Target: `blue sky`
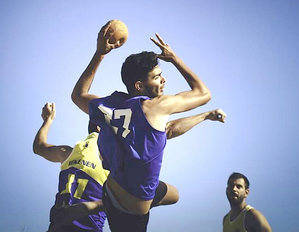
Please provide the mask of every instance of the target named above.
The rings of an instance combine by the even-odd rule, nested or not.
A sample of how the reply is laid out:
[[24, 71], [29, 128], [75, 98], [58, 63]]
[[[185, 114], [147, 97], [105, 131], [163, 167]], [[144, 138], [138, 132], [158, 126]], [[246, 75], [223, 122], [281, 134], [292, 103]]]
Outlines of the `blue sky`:
[[[116, 90], [126, 90], [120, 79], [120, 66], [128, 55], [146, 50], [160, 51], [148, 38], [158, 32], [188, 66], [201, 77], [212, 92], [212, 100], [206, 105], [184, 114], [174, 115], [173, 119], [221, 107], [228, 115], [226, 124], [204, 122], [185, 135], [169, 141], [166, 148], [161, 173], [161, 179], [176, 186], [180, 193], [180, 201], [175, 205], [152, 209], [149, 231], [199, 231], [210, 232], [221, 231], [223, 217], [230, 208], [225, 195], [226, 180], [234, 170], [246, 174], [251, 182], [251, 192], [247, 201], [266, 216], [274, 231], [294, 232], [299, 230], [297, 197], [299, 193], [298, 170], [298, 103], [299, 74], [298, 69], [299, 32], [298, 25], [299, 2], [290, 0], [278, 1], [120, 1], [107, 2], [99, 1], [5, 1], [0, 2], [0, 68], [2, 148], [2, 166], [0, 170], [1, 196], [0, 202], [2, 214], [0, 220], [0, 231], [16, 232], [23, 231], [34, 232], [47, 230], [49, 209], [53, 205], [58, 183], [59, 165], [48, 162], [32, 153], [33, 139], [42, 122], [41, 109], [46, 101], [55, 101], [57, 110], [56, 117], [48, 137], [50, 143], [72, 145], [87, 134], [88, 117], [71, 102], [70, 94], [74, 85], [95, 52], [97, 32], [109, 19], [121, 19], [129, 28], [129, 38], [125, 44], [105, 57], [96, 75], [91, 92], [103, 97]], [[167, 80], [166, 94], [173, 94], [188, 89], [187, 85], [172, 64], [161, 62], [161, 67]]]

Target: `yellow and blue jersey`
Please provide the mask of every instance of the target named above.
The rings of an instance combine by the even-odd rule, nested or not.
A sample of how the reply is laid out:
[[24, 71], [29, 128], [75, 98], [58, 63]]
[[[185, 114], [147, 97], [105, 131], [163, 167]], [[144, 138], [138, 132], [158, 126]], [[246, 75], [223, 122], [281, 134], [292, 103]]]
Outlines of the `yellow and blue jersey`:
[[[102, 199], [102, 187], [107, 178], [109, 171], [103, 169], [97, 146], [98, 133], [92, 133], [84, 140], [77, 142], [70, 155], [62, 164], [59, 179], [58, 193], [56, 195], [55, 205], [61, 206], [66, 204], [71, 205], [82, 202], [91, 201]], [[88, 218], [83, 218], [77, 221], [73, 221], [73, 228], [74, 226], [81, 231], [102, 231], [103, 226], [106, 216], [104, 212], [99, 212], [99, 214], [89, 215]]]

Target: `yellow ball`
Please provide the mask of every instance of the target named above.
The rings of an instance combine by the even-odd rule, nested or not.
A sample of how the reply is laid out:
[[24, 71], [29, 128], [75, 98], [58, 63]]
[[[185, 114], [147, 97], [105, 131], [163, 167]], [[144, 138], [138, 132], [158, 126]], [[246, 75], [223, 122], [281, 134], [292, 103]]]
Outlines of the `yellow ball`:
[[126, 41], [128, 37], [128, 29], [127, 27], [122, 21], [118, 20], [111, 20], [111, 23], [109, 27], [108, 32], [110, 32], [112, 33], [110, 37], [108, 42], [111, 44], [115, 44], [115, 43], [119, 42], [119, 46], [118, 47], [122, 46]]

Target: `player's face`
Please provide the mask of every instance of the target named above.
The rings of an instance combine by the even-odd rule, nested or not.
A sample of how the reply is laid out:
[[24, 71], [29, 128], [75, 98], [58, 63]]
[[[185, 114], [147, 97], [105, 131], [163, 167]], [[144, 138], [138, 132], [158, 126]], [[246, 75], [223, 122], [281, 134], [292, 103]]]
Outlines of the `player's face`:
[[148, 78], [147, 80], [143, 82], [144, 86], [144, 94], [152, 98], [163, 95], [164, 88], [166, 81], [166, 80], [162, 75], [162, 71], [159, 66], [155, 66], [153, 70], [148, 73]]
[[245, 182], [243, 178], [237, 178], [239, 179], [231, 180], [230, 180], [227, 186], [226, 190], [226, 194], [229, 201], [232, 205], [238, 205], [242, 203], [246, 198], [249, 192], [249, 189], [246, 189], [245, 186]]

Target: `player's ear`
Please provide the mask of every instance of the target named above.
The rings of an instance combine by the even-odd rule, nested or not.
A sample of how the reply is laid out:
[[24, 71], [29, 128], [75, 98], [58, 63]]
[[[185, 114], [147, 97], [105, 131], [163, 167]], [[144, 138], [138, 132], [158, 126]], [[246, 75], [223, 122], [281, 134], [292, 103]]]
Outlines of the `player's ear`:
[[143, 88], [144, 86], [142, 81], [139, 81], [135, 82], [134, 86], [136, 91], [140, 92]]
[[100, 131], [100, 127], [99, 126], [96, 127], [97, 129], [98, 134]]
[[246, 190], [245, 188], [246, 197], [247, 197], [250, 191], [248, 187]]

